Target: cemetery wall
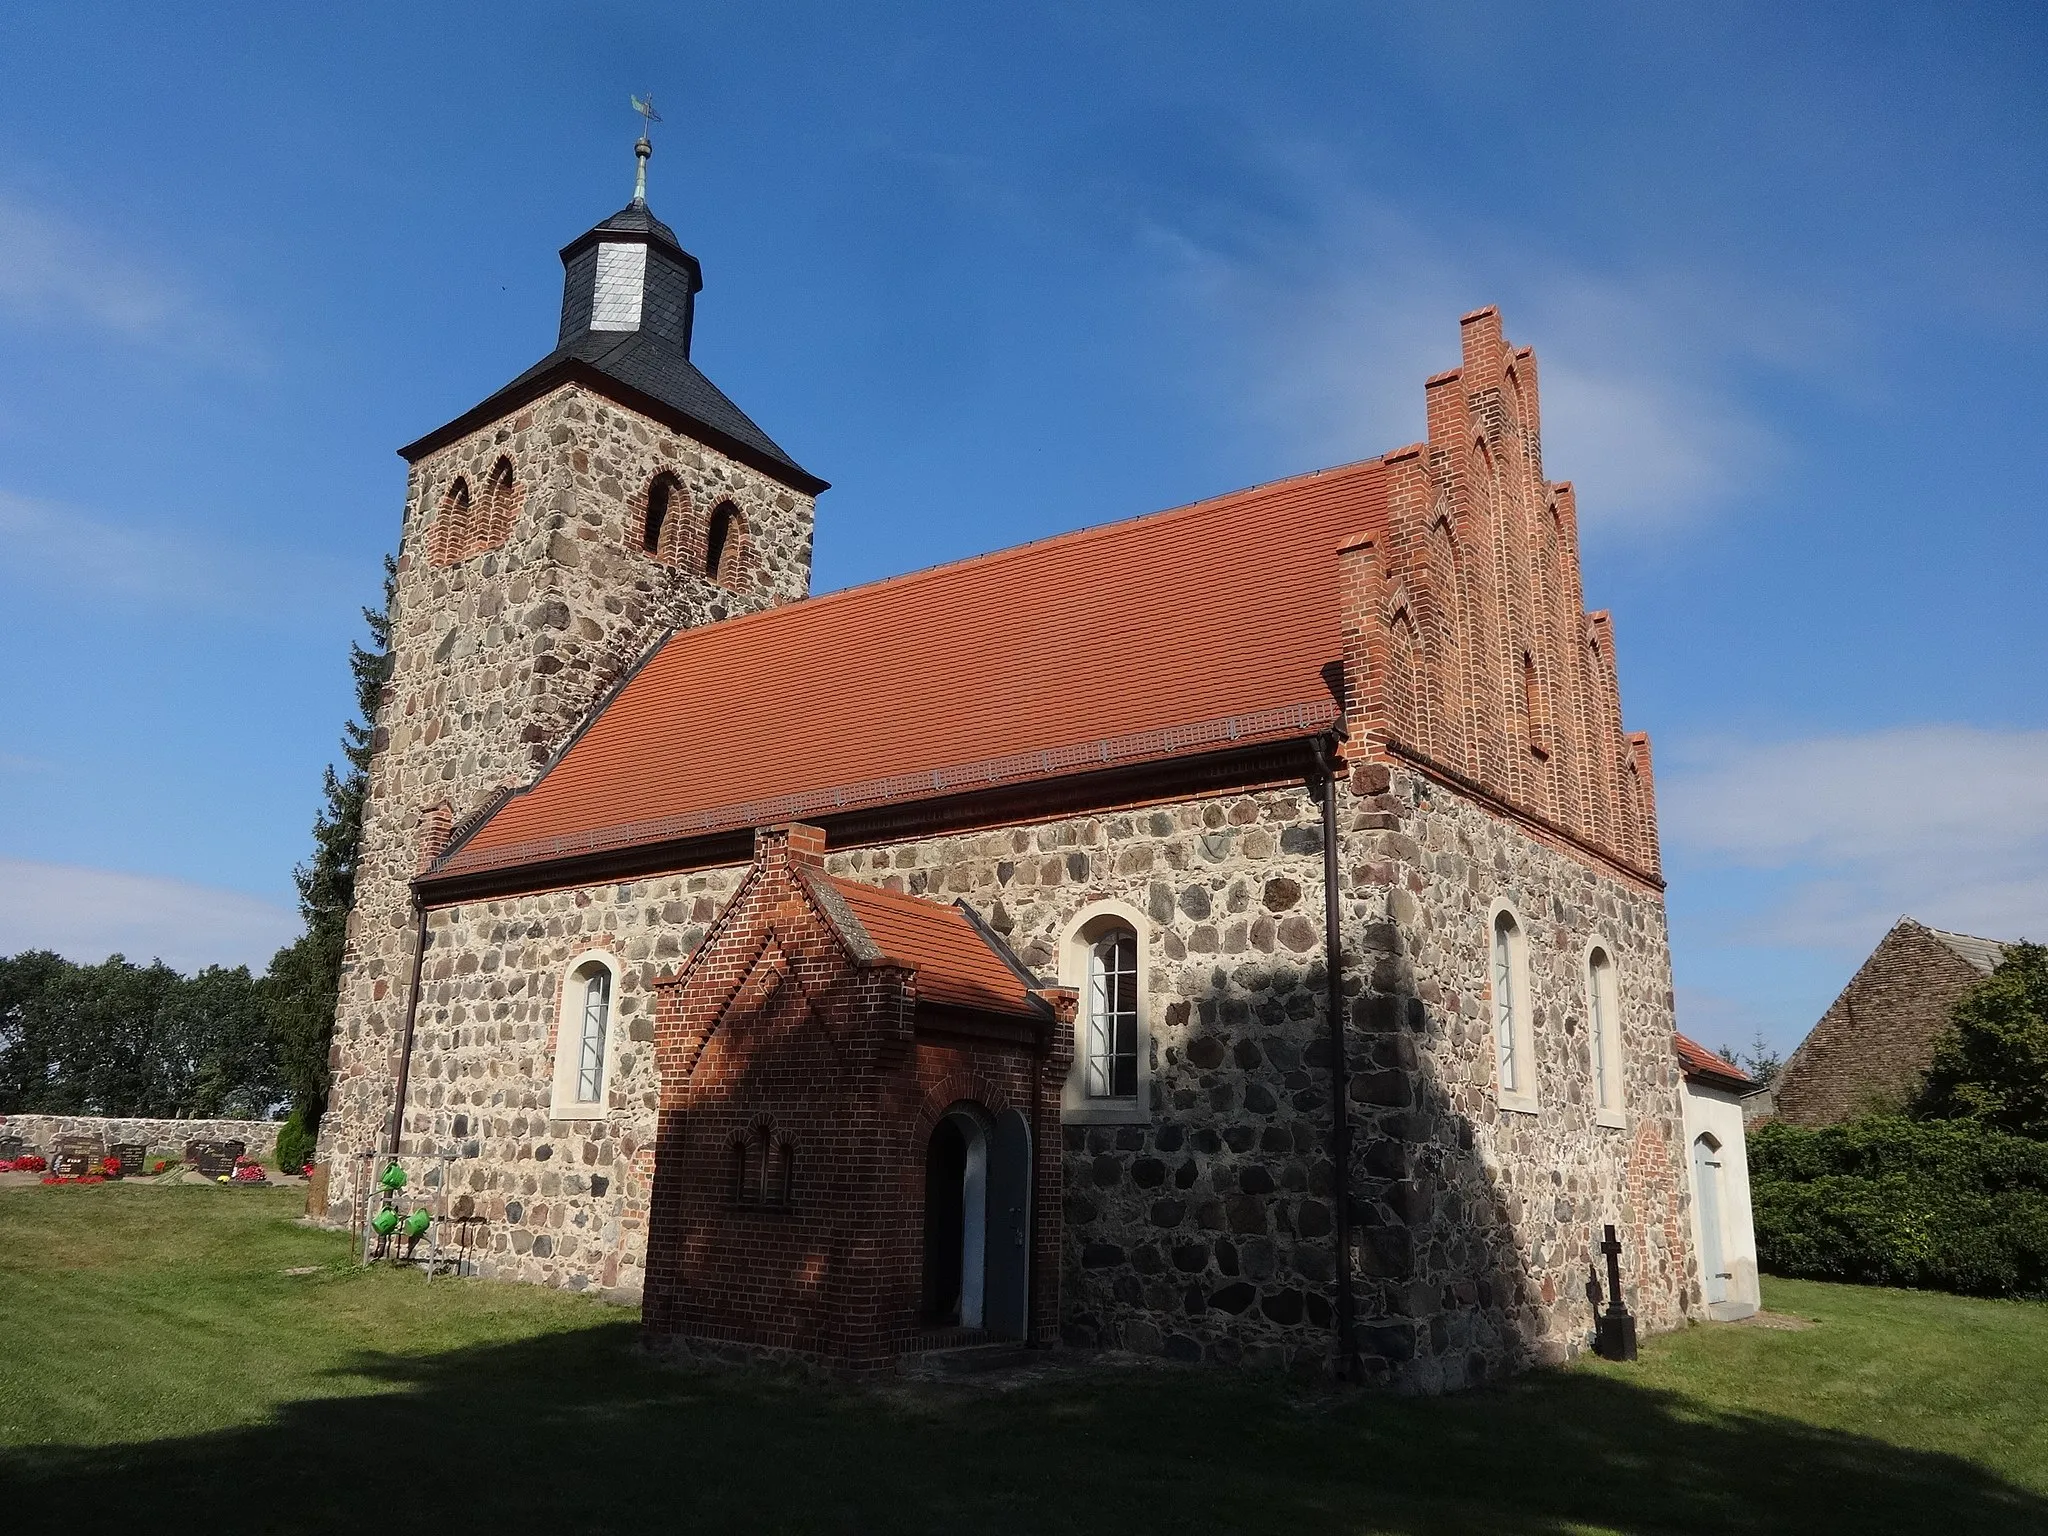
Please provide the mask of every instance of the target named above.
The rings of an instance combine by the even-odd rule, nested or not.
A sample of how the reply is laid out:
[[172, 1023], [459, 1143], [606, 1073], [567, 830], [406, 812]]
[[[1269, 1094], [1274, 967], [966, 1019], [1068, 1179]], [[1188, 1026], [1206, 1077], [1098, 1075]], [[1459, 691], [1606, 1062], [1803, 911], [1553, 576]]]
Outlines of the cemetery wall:
[[252, 1121], [217, 1119], [174, 1119], [23, 1114], [0, 1117], [0, 1137], [20, 1137], [26, 1147], [47, 1158], [60, 1136], [98, 1136], [110, 1147], [117, 1143], [144, 1142], [153, 1154], [181, 1155], [188, 1140], [244, 1141], [247, 1154], [269, 1164], [283, 1121]]

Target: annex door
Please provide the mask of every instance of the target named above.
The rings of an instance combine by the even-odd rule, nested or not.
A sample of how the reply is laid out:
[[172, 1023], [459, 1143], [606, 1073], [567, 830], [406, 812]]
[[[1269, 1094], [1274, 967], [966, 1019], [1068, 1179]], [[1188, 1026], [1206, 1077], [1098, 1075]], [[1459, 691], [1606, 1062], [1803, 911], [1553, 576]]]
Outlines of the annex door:
[[1031, 1136], [1023, 1114], [1012, 1108], [997, 1119], [991, 1140], [987, 1194], [988, 1238], [986, 1248], [987, 1279], [984, 1327], [994, 1336], [1021, 1340], [1027, 1337], [1029, 1243], [1031, 1208]]
[[1730, 1275], [1727, 1271], [1723, 1254], [1721, 1214], [1722, 1201], [1720, 1148], [1709, 1135], [1700, 1135], [1693, 1145], [1693, 1178], [1700, 1246], [1699, 1254], [1705, 1299], [1710, 1305], [1728, 1300]]

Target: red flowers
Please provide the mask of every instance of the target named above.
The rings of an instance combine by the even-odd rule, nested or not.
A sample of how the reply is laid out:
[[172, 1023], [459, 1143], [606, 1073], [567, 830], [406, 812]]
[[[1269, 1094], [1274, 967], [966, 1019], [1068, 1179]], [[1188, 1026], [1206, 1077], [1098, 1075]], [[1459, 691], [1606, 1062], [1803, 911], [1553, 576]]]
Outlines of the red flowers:
[[105, 1178], [116, 1179], [121, 1176], [122, 1170], [120, 1159], [114, 1156], [108, 1156], [100, 1160], [99, 1171]]
[[46, 1185], [73, 1184], [100, 1184], [106, 1182], [106, 1176], [99, 1174], [85, 1174], [73, 1176], [46, 1175], [40, 1182]]
[[48, 1168], [47, 1160], [39, 1155], [26, 1154], [11, 1161], [0, 1161], [0, 1171], [29, 1172], [41, 1172]]

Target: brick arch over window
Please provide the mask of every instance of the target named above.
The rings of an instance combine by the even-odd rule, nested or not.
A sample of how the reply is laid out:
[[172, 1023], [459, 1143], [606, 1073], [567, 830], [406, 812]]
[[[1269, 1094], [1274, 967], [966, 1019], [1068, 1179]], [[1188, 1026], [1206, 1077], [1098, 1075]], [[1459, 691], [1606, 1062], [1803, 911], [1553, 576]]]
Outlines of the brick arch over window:
[[494, 465], [488, 480], [482, 508], [473, 533], [473, 554], [501, 547], [509, 537], [518, 516], [521, 499], [513, 465], [509, 457], [501, 456]]
[[450, 566], [465, 558], [472, 538], [472, 497], [467, 477], [458, 476], [443, 495], [433, 523], [428, 532], [428, 551], [430, 563], [436, 566]]
[[641, 552], [665, 563], [679, 564], [690, 541], [690, 497], [678, 474], [671, 470], [663, 470], [652, 478], [644, 495], [638, 542]]
[[749, 566], [748, 527], [744, 516], [735, 503], [726, 499], [715, 506], [706, 525], [703, 571], [706, 577], [717, 584], [731, 588], [739, 587]]
[[[1624, 737], [1606, 616], [1584, 611], [1573, 489], [1543, 479], [1536, 361], [1532, 352], [1505, 342], [1496, 310], [1463, 317], [1463, 366], [1431, 378], [1425, 388], [1429, 440], [1384, 456], [1386, 499], [1383, 515], [1340, 551], [1348, 753], [1355, 762], [1387, 757], [1455, 775], [1627, 875], [1656, 880], [1659, 860], [1647, 760]], [[1625, 782], [1623, 766], [1639, 759], [1635, 785]]]

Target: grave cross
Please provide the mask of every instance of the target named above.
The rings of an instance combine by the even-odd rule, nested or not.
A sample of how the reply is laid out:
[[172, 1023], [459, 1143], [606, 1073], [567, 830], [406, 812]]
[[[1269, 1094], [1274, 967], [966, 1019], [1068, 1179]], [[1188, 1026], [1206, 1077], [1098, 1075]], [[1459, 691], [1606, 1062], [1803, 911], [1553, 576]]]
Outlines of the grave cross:
[[1608, 1278], [1609, 1311], [1623, 1311], [1619, 1273], [1619, 1257], [1623, 1248], [1618, 1240], [1615, 1227], [1607, 1224], [1604, 1229], [1605, 1237], [1598, 1250], [1605, 1255]]
[[[1608, 1308], [1603, 1314], [1596, 1311], [1595, 1351], [1604, 1358], [1615, 1360], [1634, 1360], [1637, 1356], [1636, 1322], [1623, 1303], [1619, 1269], [1619, 1258], [1622, 1248], [1613, 1225], [1604, 1227], [1604, 1240], [1598, 1247], [1607, 1259], [1608, 1285]], [[1597, 1281], [1589, 1278], [1589, 1297], [1597, 1293]]]

